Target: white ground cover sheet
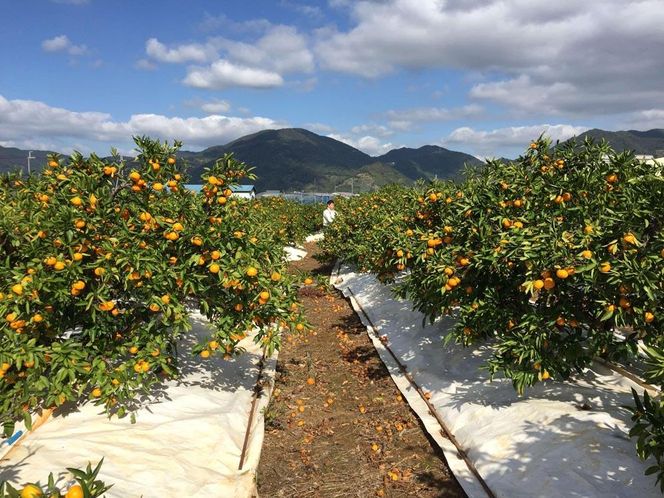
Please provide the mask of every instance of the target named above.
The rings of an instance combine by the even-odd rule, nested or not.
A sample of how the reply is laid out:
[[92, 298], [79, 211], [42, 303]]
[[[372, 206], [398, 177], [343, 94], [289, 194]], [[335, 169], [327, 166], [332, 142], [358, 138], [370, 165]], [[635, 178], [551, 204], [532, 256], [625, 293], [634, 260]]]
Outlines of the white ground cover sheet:
[[258, 464], [264, 431], [262, 409], [269, 400], [276, 357], [266, 361], [263, 376], [268, 380], [266, 392], [259, 400], [254, 417], [247, 453], [242, 471], [238, 470], [262, 350], [249, 337], [241, 344], [248, 352], [230, 361], [216, 357], [204, 360], [190, 353], [197, 336], [206, 337], [209, 324], [203, 316], [194, 313], [191, 317], [193, 331], [177, 345], [182, 368], [181, 379], [164, 383], [157, 399], [138, 409], [136, 423], [131, 425], [129, 417], [108, 419], [99, 408], [89, 403], [71, 414], [52, 417], [33, 432], [26, 435], [0, 462], [0, 479], [18, 484], [39, 479], [44, 483], [49, 472], [62, 472], [62, 482], [68, 479], [65, 467], [85, 467], [89, 461], [95, 464], [104, 456], [100, 478], [114, 487], [104, 496], [112, 497], [249, 497], [255, 494], [255, 472]]
[[[189, 497], [242, 498], [256, 495], [255, 477], [264, 435], [263, 409], [267, 406], [272, 391], [277, 357], [276, 353], [265, 362], [262, 375], [263, 392], [256, 405], [242, 471], [238, 469], [245, 436], [249, 423], [253, 391], [258, 378], [262, 350], [249, 336], [239, 344], [247, 351], [238, 357], [228, 361], [215, 356], [205, 360], [191, 353], [192, 346], [209, 335], [209, 322], [200, 313], [191, 313], [190, 318], [193, 328], [177, 345], [182, 377], [161, 385], [136, 413], [136, 424], [131, 424], [129, 417], [108, 419], [100, 407], [88, 404], [71, 413], [52, 416], [32, 432], [25, 431], [24, 436], [12, 446], [3, 445], [0, 449], [0, 481], [8, 481], [16, 486], [35, 480], [45, 483], [49, 472], [54, 472], [63, 484], [72, 479], [65, 467], [84, 468], [90, 461], [94, 466], [103, 456], [104, 462], [99, 478], [113, 486], [105, 496], [109, 498], [180, 498]], [[285, 258], [290, 261], [302, 259], [307, 252], [299, 248], [285, 247]]]
[[[411, 302], [396, 300], [388, 287], [382, 284], [371, 274], [357, 273], [342, 264], [338, 275], [332, 274], [332, 282], [349, 297], [371, 334], [373, 330], [359, 308], [368, 315], [378, 335], [388, 335], [388, 345], [424, 391], [431, 394], [430, 401], [495, 495], [502, 498], [529, 497], [661, 497], [653, 476], [643, 476], [647, 465], [636, 457], [634, 441], [629, 439], [630, 413], [621, 406], [633, 404], [630, 388], [642, 389], [631, 381], [598, 364], [574, 382], [549, 381], [530, 389], [521, 398], [516, 394], [510, 381], [505, 379], [488, 380], [488, 373], [478, 369], [490, 354], [487, 348], [470, 349], [455, 345], [444, 346], [442, 341], [453, 323], [449, 320], [441, 320], [432, 325], [422, 326], [422, 313], [412, 311]], [[373, 342], [399, 388], [444, 452], [452, 470], [470, 497], [486, 496], [478, 481], [459, 457], [454, 446], [440, 434], [440, 427], [421, 397], [402, 373], [379, 339], [373, 336]]]

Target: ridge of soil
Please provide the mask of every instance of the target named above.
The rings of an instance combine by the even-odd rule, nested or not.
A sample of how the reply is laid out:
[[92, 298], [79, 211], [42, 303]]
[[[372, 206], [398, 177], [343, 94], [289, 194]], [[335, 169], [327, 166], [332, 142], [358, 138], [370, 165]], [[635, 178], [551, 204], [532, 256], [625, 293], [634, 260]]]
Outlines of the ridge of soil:
[[326, 287], [332, 265], [316, 260], [317, 246], [313, 243], [304, 246], [308, 253], [304, 259], [291, 264], [291, 272], [309, 272], [321, 284], [302, 287], [299, 295], [312, 329], [301, 334], [285, 336], [278, 360], [275, 390], [270, 404], [264, 411], [266, 430], [262, 453], [257, 473], [258, 492], [261, 497], [363, 497], [374, 496], [397, 497], [466, 497], [464, 492], [449, 469], [442, 451], [428, 436], [417, 417], [404, 400], [367, 335], [365, 328], [346, 299], [338, 292]]

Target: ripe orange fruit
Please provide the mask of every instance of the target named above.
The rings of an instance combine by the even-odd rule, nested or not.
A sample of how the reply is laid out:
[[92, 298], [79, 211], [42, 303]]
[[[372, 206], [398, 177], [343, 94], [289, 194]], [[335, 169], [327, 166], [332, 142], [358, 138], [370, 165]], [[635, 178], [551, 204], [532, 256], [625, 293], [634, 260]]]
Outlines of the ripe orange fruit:
[[315, 383], [315, 379], [312, 377], [308, 377], [306, 381], [307, 384], [310, 385], [314, 385]]
[[156, 182], [153, 184], [153, 188], [155, 191], [159, 191], [163, 190], [164, 187], [162, 183]]
[[208, 343], [208, 345], [209, 349], [214, 350], [218, 349], [219, 345], [219, 344], [217, 341], [213, 340]]
[[295, 328], [299, 331], [303, 331], [305, 327], [304, 326], [303, 324], [299, 323], [298, 323]]
[[112, 301], [104, 301], [98, 305], [98, 308], [102, 311], [110, 311], [114, 309], [116, 304]]
[[181, 223], [177, 222], [175, 223], [174, 223], [172, 227], [174, 231], [178, 231], [177, 232], [184, 230], [184, 226]]
[[264, 300], [262, 301], [267, 301], [270, 297], [270, 293], [266, 291], [262, 291], [259, 295], [260, 299]]
[[569, 272], [565, 269], [558, 269], [556, 272], [556, 276], [561, 279], [565, 279], [568, 278], [569, 274]]
[[281, 275], [280, 273], [275, 271], [271, 275], [271, 280], [276, 282], [281, 280]]
[[86, 286], [85, 282], [78, 280], [80, 281], [77, 281], [72, 284], [72, 288], [76, 289], [77, 290], [83, 290]]
[[43, 496], [42, 490], [39, 486], [32, 484], [28, 484], [21, 490], [20, 497], [23, 498], [39, 498]]
[[648, 311], [647, 310], [644, 314], [644, 319], [646, 323], [650, 323], [653, 322], [655, 317], [653, 313]]
[[246, 271], [246, 275], [250, 277], [254, 277], [258, 274], [258, 270], [256, 268], [252, 267], [248, 267]]
[[221, 254], [219, 251], [215, 250], [213, 251], [212, 251], [210, 255], [211, 259], [216, 260], [220, 259], [221, 255]]
[[96, 268], [95, 267], [94, 274], [99, 277], [103, 275], [105, 273], [105, 269], [100, 267]]
[[544, 370], [541, 375], [542, 380], [546, 380], [550, 378], [550, 375], [548, 371], [546, 370]]
[[81, 206], [82, 204], [83, 203], [81, 198], [77, 196], [75, 196], [70, 200], [71, 204], [77, 207]]
[[602, 262], [600, 266], [600, 272], [605, 273], [606, 273], [610, 272], [611, 268], [611, 266], [609, 262]]
[[617, 174], [613, 173], [611, 174], [610, 174], [606, 177], [606, 181], [611, 184], [616, 183], [618, 180]]
[[64, 262], [58, 261], [53, 266], [55, 270], [60, 271], [64, 269], [65, 267], [65, 266]]
[[542, 289], [544, 286], [544, 281], [540, 279], [533, 281], [533, 287], [538, 290]]
[[212, 263], [209, 267], [209, 271], [214, 274], [215, 274], [219, 273], [220, 269], [220, 267], [218, 264], [214, 263]]
[[200, 357], [204, 359], [205, 359], [209, 358], [210, 354], [210, 351], [208, 350], [204, 350], [200, 352]]
[[555, 286], [555, 282], [552, 277], [548, 277], [544, 279], [544, 287], [546, 290], [550, 290], [554, 288]]
[[309, 277], [307, 277], [306, 279], [305, 277], [304, 283], [305, 285], [309, 285], [313, 284], [313, 279]]
[[102, 393], [101, 389], [98, 387], [97, 387], [92, 390], [91, 395], [96, 398], [100, 397]]
[[581, 254], [583, 258], [589, 259], [592, 258], [592, 252], [589, 250], [583, 250]]
[[65, 496], [65, 498], [82, 498], [84, 497], [84, 493], [82, 487], [77, 484], [70, 487]]
[[141, 175], [137, 171], [133, 171], [129, 174], [129, 178], [133, 181], [136, 182], [141, 179]]
[[23, 293], [23, 286], [20, 284], [16, 284], [11, 287], [12, 292], [17, 295], [22, 295]]
[[160, 310], [159, 305], [155, 303], [151, 303], [149, 306], [149, 309], [153, 312], [157, 312]]
[[169, 157], [167, 160], [167, 164], [172, 165], [174, 165], [176, 162], [176, 158], [174, 157]]
[[38, 314], [33, 315], [32, 319], [34, 323], [39, 323], [43, 321], [43, 317], [41, 314], [37, 313]]
[[192, 237], [191, 241], [193, 245], [197, 246], [201, 246], [203, 243], [203, 241], [201, 237], [195, 236], [196, 237]]
[[166, 305], [170, 303], [171, 297], [170, 299], [170, 295], [166, 294], [162, 296], [161, 297], [161, 302]]
[[623, 241], [628, 244], [636, 245], [637, 241], [636, 237], [631, 233], [628, 233], [623, 236]]

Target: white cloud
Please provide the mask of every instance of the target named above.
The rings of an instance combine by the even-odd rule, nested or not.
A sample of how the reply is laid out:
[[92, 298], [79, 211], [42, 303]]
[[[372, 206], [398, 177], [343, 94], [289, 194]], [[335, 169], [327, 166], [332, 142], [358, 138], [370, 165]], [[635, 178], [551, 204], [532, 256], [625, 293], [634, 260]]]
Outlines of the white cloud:
[[148, 71], [152, 71], [157, 69], [157, 65], [152, 61], [148, 59], [140, 59], [135, 62], [134, 67], [138, 69]]
[[633, 129], [646, 130], [657, 128], [661, 129], [664, 128], [664, 109], [649, 109], [634, 113], [624, 122], [624, 127]]
[[319, 123], [313, 122], [315, 123], [306, 123], [302, 126], [305, 128], [316, 133], [322, 134], [326, 134], [328, 135], [334, 132], [334, 128], [331, 126], [323, 123]]
[[226, 113], [230, 110], [231, 106], [228, 101], [223, 100], [221, 101], [214, 101], [202, 103], [200, 107], [203, 111], [210, 114], [217, 114]]
[[283, 78], [277, 73], [234, 64], [231, 62], [223, 59], [217, 61], [206, 67], [197, 67], [191, 68], [183, 81], [186, 85], [198, 88], [217, 90], [238, 86], [261, 89], [262, 88], [271, 88], [283, 85]]
[[[146, 43], [146, 52], [149, 57], [160, 62], [177, 63], [195, 63], [199, 65], [187, 68], [187, 74], [183, 81], [186, 85], [209, 89], [223, 89], [235, 86], [257, 88], [269, 88], [283, 85], [285, 75], [299, 73], [311, 73], [314, 69], [314, 55], [308, 47], [307, 38], [298, 32], [295, 27], [279, 25], [268, 25], [260, 37], [252, 43], [236, 41], [223, 37], [210, 37], [203, 43], [192, 43], [167, 46], [155, 38], [149, 39]], [[295, 83], [298, 88], [306, 92], [313, 88], [317, 81], [314, 77]]]
[[238, 63], [253, 67], [265, 68], [282, 74], [293, 73], [311, 72], [314, 68], [314, 57], [308, 46], [307, 39], [292, 26], [277, 25], [270, 28], [254, 43], [239, 42], [223, 38], [210, 39], [210, 42], [216, 45], [225, 52], [226, 57]]
[[196, 43], [179, 45], [173, 48], [169, 48], [155, 38], [149, 38], [146, 43], [146, 51], [147, 55], [160, 62], [173, 63], [187, 63], [191, 62], [204, 63], [215, 59], [217, 55], [213, 47]]
[[473, 104], [455, 108], [429, 107], [425, 107], [386, 111], [385, 115], [391, 128], [403, 131], [410, 130], [414, 125], [424, 123], [449, 121], [470, 118], [480, 116], [484, 110], [481, 106]]
[[343, 2], [336, 0], [334, 4], [347, 3], [352, 23], [348, 30], [322, 30], [318, 32], [315, 50], [324, 68], [369, 77], [378, 77], [400, 69], [419, 69], [451, 68], [501, 79], [497, 82], [486, 82], [473, 88], [473, 97], [499, 103], [521, 112], [532, 111], [585, 115], [618, 113], [636, 109], [648, 109], [664, 101], [664, 73], [661, 69], [661, 55], [664, 51], [664, 12], [660, 0], [581, 2], [570, 0], [470, 0], [459, 2], [436, 0], [394, 0]]
[[46, 52], [65, 52], [73, 56], [85, 55], [89, 51], [85, 44], [77, 45], [73, 44], [67, 35], [60, 35], [49, 39], [43, 40], [41, 45], [43, 50]]
[[321, 19], [323, 16], [323, 12], [321, 8], [317, 6], [313, 6], [302, 3], [295, 2], [290, 0], [281, 0], [280, 3], [281, 6], [287, 8], [305, 16], [309, 17], [313, 19]]
[[326, 136], [340, 141], [358, 149], [372, 156], [378, 156], [386, 153], [395, 147], [390, 143], [383, 142], [378, 138], [368, 135], [355, 138], [335, 133], [331, 133]]
[[26, 100], [9, 100], [0, 95], [0, 135], [5, 143], [11, 143], [21, 147], [37, 142], [52, 144], [49, 148], [63, 150], [75, 143], [95, 142], [121, 146], [128, 143], [131, 136], [145, 134], [164, 139], [176, 139], [183, 140], [187, 146], [200, 147], [222, 144], [247, 134], [266, 129], [283, 128], [288, 124], [268, 118], [256, 116], [243, 118], [217, 115], [195, 118], [171, 117], [155, 114], [135, 114], [125, 121], [115, 121], [109, 113], [95, 112], [78, 112], [50, 106], [42, 102]]
[[500, 156], [507, 151], [522, 150], [534, 139], [538, 138], [543, 133], [554, 141], [559, 140], [563, 141], [587, 131], [588, 127], [563, 124], [553, 125], [543, 124], [538, 125], [505, 127], [487, 131], [474, 129], [469, 127], [461, 127], [454, 130], [446, 137], [441, 140], [442, 145], [456, 147], [483, 156]]
[[231, 31], [241, 33], [246, 33], [250, 32], [255, 33], [264, 31], [271, 27], [272, 23], [265, 19], [254, 19], [238, 22], [229, 18], [224, 14], [216, 15], [212, 15], [206, 12], [203, 20], [198, 26], [199, 30], [206, 32], [216, 31], [221, 29], [225, 32]]
[[363, 124], [351, 128], [351, 132], [356, 135], [368, 134], [372, 134], [376, 135], [380, 137], [387, 137], [393, 135], [394, 131], [385, 126], [381, 125], [371, 124]]

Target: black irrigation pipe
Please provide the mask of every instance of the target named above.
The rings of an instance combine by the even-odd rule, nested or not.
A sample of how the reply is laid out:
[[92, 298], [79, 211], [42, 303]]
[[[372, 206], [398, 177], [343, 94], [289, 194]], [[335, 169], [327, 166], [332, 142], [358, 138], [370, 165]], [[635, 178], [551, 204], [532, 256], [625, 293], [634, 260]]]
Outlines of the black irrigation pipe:
[[[477, 479], [489, 498], [495, 498], [497, 497], [480, 474], [477, 469], [469, 458], [466, 452], [462, 447], [428, 399], [421, 387], [417, 384], [412, 376], [387, 344], [383, 343], [383, 345], [397, 364], [400, 370], [418, 393], [428, 408], [430, 413], [437, 421], [441, 428], [441, 434], [451, 441], [455, 447], [459, 455], [464, 461], [468, 468]], [[370, 325], [372, 330], [368, 332], [379, 340], [381, 339], [376, 335], [375, 331], [379, 330], [372, 321], [355, 296], [352, 290], [347, 287], [346, 290], [350, 293], [362, 314]]]
[[263, 354], [259, 362], [259, 370], [252, 396], [252, 401], [247, 428], [245, 434], [239, 463], [238, 470], [242, 470], [246, 454], [254, 417], [258, 400], [262, 393], [262, 379], [266, 356], [266, 351], [264, 348]]

